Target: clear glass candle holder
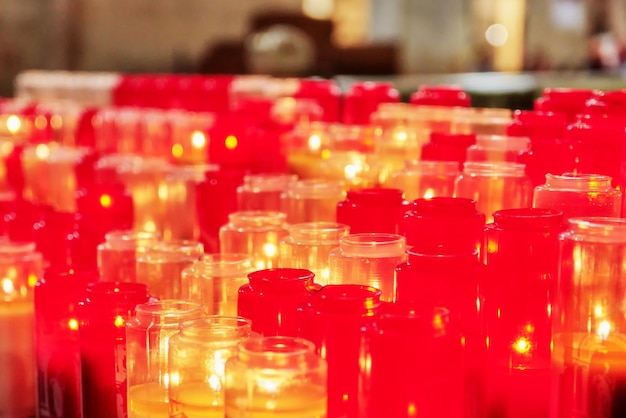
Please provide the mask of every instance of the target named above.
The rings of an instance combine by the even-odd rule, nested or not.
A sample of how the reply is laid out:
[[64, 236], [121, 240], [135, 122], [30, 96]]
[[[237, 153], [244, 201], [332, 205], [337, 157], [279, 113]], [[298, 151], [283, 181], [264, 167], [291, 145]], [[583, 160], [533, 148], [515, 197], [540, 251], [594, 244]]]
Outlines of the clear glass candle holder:
[[459, 163], [455, 161], [437, 161], [415, 160], [407, 160], [404, 168], [393, 173], [389, 181], [389, 187], [393, 187], [402, 190], [406, 200], [411, 201], [420, 198], [445, 197], [453, 197], [455, 181], [459, 174]]
[[254, 270], [253, 259], [249, 254], [237, 253], [216, 253], [202, 255], [199, 260], [183, 270], [181, 275], [182, 285], [182, 299], [200, 302], [205, 306], [205, 311], [210, 315], [237, 316], [237, 307], [238, 291], [241, 286], [248, 283], [247, 275]]
[[226, 361], [235, 354], [237, 344], [255, 335], [251, 330], [250, 320], [240, 317], [218, 316], [207, 316], [209, 317], [183, 322], [180, 326], [180, 332], [169, 339], [168, 366], [168, 372], [170, 377], [168, 393], [169, 399], [170, 416], [224, 417], [225, 367]]
[[591, 218], [571, 218], [568, 223], [568, 230], [560, 236], [561, 249], [556, 308], [553, 312], [553, 329], [551, 367], [553, 391], [551, 395], [551, 416], [609, 417], [622, 415], [624, 398], [623, 389], [626, 378], [626, 331], [625, 310], [626, 290], [623, 266], [626, 262], [626, 220], [619, 218]]
[[229, 223], [222, 226], [219, 232], [221, 253], [246, 253], [251, 255], [253, 259], [253, 266], [258, 269], [277, 267], [279, 255], [279, 243], [288, 233], [285, 213], [270, 211], [242, 211], [229, 214]]
[[297, 176], [292, 174], [257, 174], [255, 175], [245, 175], [243, 184], [237, 188], [237, 210], [242, 211], [260, 210], [269, 211], [281, 211], [281, 206], [282, 196], [291, 184], [297, 181]]
[[183, 322], [198, 319], [203, 316], [203, 306], [198, 303], [170, 299], [138, 305], [135, 310], [136, 314], [126, 324], [126, 350], [128, 385], [128, 418], [169, 417], [169, 404], [168, 389], [171, 381], [178, 377], [169, 374], [169, 359], [168, 355], [170, 338], [179, 331], [180, 326]]
[[307, 340], [290, 337], [264, 337], [249, 339], [238, 344], [236, 354], [226, 362], [225, 373], [225, 416], [231, 417], [250, 418], [262, 416], [292, 418], [327, 417], [327, 373], [326, 362], [314, 353], [315, 346]]
[[457, 179], [455, 187], [455, 196], [476, 200], [477, 209], [486, 215], [486, 221], [490, 223], [493, 219], [493, 213], [499, 210], [517, 208], [527, 208], [531, 206], [532, 200], [532, 185], [524, 170], [526, 165], [509, 162], [491, 163], [481, 162], [466, 162], [462, 171]]
[[204, 251], [204, 247], [200, 242], [182, 240], [180, 241], [162, 241], [138, 251], [136, 259], [136, 281], [147, 285], [152, 295], [160, 299], [178, 299], [182, 297], [182, 271], [200, 258]]
[[322, 221], [331, 222], [336, 222], [336, 205], [345, 198], [344, 186], [341, 182], [328, 180], [314, 179], [301, 180], [291, 184], [284, 196], [282, 207], [287, 216], [287, 221], [291, 224]]
[[608, 175], [565, 173], [561, 175], [545, 174], [546, 183], [535, 187], [533, 194], [533, 207], [558, 210], [563, 212], [565, 219], [577, 217], [619, 217], [621, 212], [623, 192], [611, 186], [611, 179]]
[[280, 265], [284, 267], [288, 267], [300, 269], [307, 269], [313, 272], [315, 275], [317, 283], [324, 285], [328, 284], [330, 275], [329, 256], [330, 251], [339, 246], [339, 242], [340, 238], [349, 234], [349, 228], [347, 225], [328, 222], [312, 222], [308, 223], [293, 224], [289, 226], [289, 235], [282, 240], [280, 246]]
[[396, 234], [374, 233], [363, 233], [361, 234], [351, 234], [340, 238], [339, 246], [329, 252], [330, 277], [329, 284], [359, 284], [373, 287], [381, 291], [381, 301], [391, 301], [395, 300], [396, 284], [396, 266], [406, 259], [406, 242], [405, 237]]
[[[173, 168], [171, 173], [167, 175], [163, 184], [163, 189], [165, 209], [165, 216], [163, 226], [163, 238], [167, 240], [188, 240], [199, 239], [200, 233], [196, 210], [196, 186], [205, 179], [205, 171], [216, 168], [217, 167], [205, 165], [199, 165], [195, 166], [183, 166]], [[179, 216], [184, 213], [186, 216]]]
[[152, 246], [158, 242], [159, 237], [154, 233], [144, 231], [120, 230], [110, 232], [105, 235], [105, 242], [101, 243], [97, 248], [97, 262], [101, 277], [100, 281], [119, 282], [136, 282], [136, 267], [137, 253], [148, 247]]

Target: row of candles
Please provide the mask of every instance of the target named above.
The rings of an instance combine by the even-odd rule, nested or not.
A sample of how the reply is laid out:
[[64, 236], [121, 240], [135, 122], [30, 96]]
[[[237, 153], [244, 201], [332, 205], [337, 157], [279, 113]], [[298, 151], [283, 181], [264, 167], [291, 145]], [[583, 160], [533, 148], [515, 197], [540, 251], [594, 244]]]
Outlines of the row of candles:
[[[82, 141], [51, 143], [55, 136], [22, 137], [9, 129], [15, 120], [37, 122], [34, 110], [4, 113], [10, 144], [23, 146], [19, 153], [6, 153], [2, 231], [7, 236], [2, 308], [6, 310], [7, 373], [3, 416], [30, 416], [34, 407], [40, 416], [256, 416], [493, 416], [540, 415], [565, 416], [620, 416], [623, 298], [620, 271], [626, 227], [621, 219], [622, 183], [616, 164], [621, 162], [620, 92], [548, 91], [537, 106], [601, 107], [603, 117], [573, 115], [564, 108], [554, 112], [518, 112], [445, 106], [387, 104], [368, 114], [368, 124], [348, 125], [296, 117], [267, 136], [237, 137], [230, 158], [217, 161], [205, 152], [190, 167], [162, 155], [122, 154], [129, 149], [75, 149]], [[272, 153], [285, 158], [284, 174], [253, 174], [243, 169], [252, 160], [264, 160]], [[354, 150], [366, 156], [376, 175], [366, 179], [355, 162], [336, 158]], [[201, 132], [208, 144], [215, 136], [195, 126], [179, 137], [198, 143]], [[14, 393], [33, 392], [36, 363], [38, 404]], [[37, 362], [29, 363], [29, 333], [34, 330]], [[443, 87], [444, 99], [466, 97], [458, 88]], [[238, 161], [245, 140], [259, 148]], [[474, 185], [463, 193], [464, 177]], [[122, 108], [104, 110], [115, 116]]]

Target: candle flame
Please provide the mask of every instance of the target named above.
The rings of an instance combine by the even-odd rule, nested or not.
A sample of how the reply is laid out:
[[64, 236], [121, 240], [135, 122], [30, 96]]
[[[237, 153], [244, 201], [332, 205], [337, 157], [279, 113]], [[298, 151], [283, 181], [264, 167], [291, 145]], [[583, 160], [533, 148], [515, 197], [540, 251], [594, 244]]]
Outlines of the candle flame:
[[183, 153], [184, 153], [184, 149], [182, 145], [178, 143], [175, 143], [172, 147], [171, 151], [172, 155], [174, 158], [178, 158], [182, 157]]
[[119, 328], [123, 327], [125, 325], [125, 321], [123, 317], [119, 315], [115, 317], [114, 324], [114, 325]]
[[310, 150], [313, 151], [317, 151], [320, 149], [321, 145], [321, 139], [319, 135], [315, 134], [314, 134], [309, 137], [308, 144]]
[[529, 353], [531, 348], [531, 344], [529, 340], [528, 339], [524, 337], [520, 337], [519, 339], [515, 341], [513, 345], [513, 349], [517, 352], [521, 354], [527, 354]]
[[198, 131], [194, 131], [192, 134], [191, 138], [192, 146], [197, 149], [205, 147], [206, 143], [206, 137], [203, 132]]
[[433, 197], [434, 197], [434, 190], [432, 188], [428, 188], [425, 192], [422, 198], [429, 199]]
[[599, 323], [597, 331], [597, 334], [602, 341], [606, 341], [611, 330], [611, 325], [609, 321], [604, 320]]
[[15, 115], [12, 115], [7, 118], [6, 122], [6, 126], [8, 130], [11, 134], [15, 134], [16, 133], [20, 130], [21, 126], [21, 121], [19, 117]]
[[230, 150], [231, 150], [235, 149], [238, 145], [238, 139], [233, 135], [228, 135], [225, 140], [225, 147]]
[[44, 160], [48, 158], [50, 154], [50, 150], [48, 146], [45, 144], [38, 144], [35, 149], [35, 154], [39, 159]]
[[103, 194], [100, 198], [100, 203], [102, 207], [107, 208], [111, 206], [112, 202], [111, 196], [107, 194]]
[[220, 379], [217, 375], [213, 374], [209, 377], [208, 382], [211, 389], [217, 392], [221, 391], [222, 387]]
[[263, 253], [268, 257], [273, 257], [275, 256], [277, 252], [277, 248], [275, 244], [271, 243], [267, 243], [263, 245]]
[[68, 322], [68, 328], [73, 331], [77, 331], [79, 327], [79, 323], [77, 319], [73, 318], [71, 318]]
[[14, 293], [15, 290], [14, 285], [12, 280], [8, 278], [4, 278], [1, 282], [1, 286], [3, 290], [6, 294], [10, 294]]

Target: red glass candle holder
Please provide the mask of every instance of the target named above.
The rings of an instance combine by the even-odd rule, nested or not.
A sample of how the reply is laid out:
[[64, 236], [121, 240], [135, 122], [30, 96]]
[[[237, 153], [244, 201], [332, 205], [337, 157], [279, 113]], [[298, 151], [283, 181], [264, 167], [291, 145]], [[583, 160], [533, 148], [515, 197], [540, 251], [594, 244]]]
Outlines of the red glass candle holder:
[[49, 268], [45, 271], [43, 278], [37, 282], [34, 293], [35, 313], [35, 347], [37, 360], [38, 400], [38, 417], [57, 417], [78, 418], [82, 417], [80, 386], [80, 356], [78, 304], [85, 299], [88, 284], [98, 281], [98, 271], [75, 271], [71, 269]]
[[299, 79], [299, 89], [294, 94], [294, 99], [302, 98], [314, 101], [323, 111], [322, 120], [326, 122], [338, 122], [340, 118], [341, 91], [335, 80], [313, 79]]
[[550, 374], [552, 310], [555, 301], [556, 279], [559, 269], [559, 236], [562, 231], [562, 212], [548, 209], [521, 208], [498, 211], [494, 214], [494, 222], [486, 226], [484, 254], [487, 271], [485, 283], [485, 296], [484, 311], [488, 337], [487, 402], [489, 413], [511, 417], [548, 416], [550, 399]]
[[476, 143], [476, 134], [455, 134], [443, 132], [430, 132], [429, 141], [422, 145], [421, 156], [421, 160], [436, 161], [455, 161], [459, 163], [459, 169], [466, 160], [467, 148]]
[[206, 172], [205, 181], [201, 182], [196, 185], [196, 212], [200, 233], [200, 241], [205, 245], [205, 252], [210, 253], [219, 253], [219, 231], [222, 226], [228, 223], [228, 215], [237, 210], [237, 188], [243, 184], [243, 180], [246, 172], [242, 170], [228, 169], [222, 169], [218, 170], [210, 170]]
[[380, 103], [395, 103], [400, 101], [400, 94], [391, 83], [381, 82], [369, 82], [357, 82], [352, 84], [349, 89], [344, 95], [343, 100], [342, 123], [347, 124], [358, 124], [363, 125], [369, 123], [370, 115], [377, 110]]
[[328, 285], [319, 290], [299, 310], [300, 326], [300, 336], [311, 341], [316, 345], [317, 351], [328, 363], [328, 417], [359, 417], [358, 401], [359, 397], [360, 365], [359, 359], [360, 353], [361, 329], [373, 322], [380, 303], [380, 291], [372, 287], [347, 284], [349, 285]]
[[131, 195], [127, 192], [122, 184], [117, 183], [103, 183], [79, 189], [76, 196], [77, 208], [77, 224], [76, 231], [78, 235], [75, 239], [73, 265], [80, 270], [88, 270], [97, 268], [97, 246], [105, 241], [107, 233], [117, 230], [128, 230], [132, 228], [134, 221], [133, 201]]
[[467, 401], [464, 391], [463, 361], [464, 359], [462, 337], [457, 328], [445, 309], [414, 305], [382, 304], [374, 324], [364, 329], [362, 338], [361, 355], [362, 390], [359, 402], [360, 416], [365, 418], [392, 417], [458, 418], [467, 416]]
[[81, 389], [83, 408], [83, 416], [96, 418], [127, 417], [126, 338], [126, 321], [134, 315], [136, 306], [148, 302], [149, 296], [147, 286], [137, 283], [96, 283], [88, 286], [86, 299], [79, 304], [79, 327], [81, 362]]
[[417, 199], [404, 217], [404, 231], [408, 248], [412, 247], [415, 252], [425, 254], [456, 253], [468, 254], [481, 247], [485, 220], [485, 215], [477, 210], [476, 202], [467, 198], [443, 197], [436, 197], [428, 199]]
[[336, 219], [338, 223], [349, 225], [351, 233], [371, 233], [375, 232], [395, 234], [399, 233], [402, 220], [407, 204], [403, 197], [403, 191], [399, 189], [385, 188], [365, 188], [363, 189], [352, 189], [347, 191], [345, 199], [337, 204]]
[[579, 113], [585, 113], [585, 106], [588, 100], [594, 97], [597, 91], [590, 89], [562, 88], [545, 88], [539, 98], [535, 99], [534, 106], [534, 110], [566, 114], [569, 120], [573, 121]]
[[241, 287], [238, 294], [238, 315], [252, 320], [252, 330], [266, 336], [282, 335], [295, 337], [298, 333], [298, 326], [297, 311], [298, 307], [308, 300], [319, 287], [314, 281], [314, 275], [310, 270], [287, 268], [277, 268], [255, 271], [248, 275], [249, 283]]

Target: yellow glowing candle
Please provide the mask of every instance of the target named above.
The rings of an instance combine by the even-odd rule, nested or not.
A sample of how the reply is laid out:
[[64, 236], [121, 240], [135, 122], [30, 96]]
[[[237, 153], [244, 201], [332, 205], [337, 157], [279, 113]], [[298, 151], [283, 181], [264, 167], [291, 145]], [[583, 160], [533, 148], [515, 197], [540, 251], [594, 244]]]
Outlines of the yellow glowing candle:
[[127, 322], [126, 327], [128, 394], [128, 418], [169, 418], [168, 389], [171, 379], [168, 369], [168, 345], [170, 337], [177, 333], [182, 322], [201, 318], [203, 314], [203, 308], [201, 304], [172, 300], [166, 300], [158, 302], [149, 302], [136, 307], [136, 316]]

